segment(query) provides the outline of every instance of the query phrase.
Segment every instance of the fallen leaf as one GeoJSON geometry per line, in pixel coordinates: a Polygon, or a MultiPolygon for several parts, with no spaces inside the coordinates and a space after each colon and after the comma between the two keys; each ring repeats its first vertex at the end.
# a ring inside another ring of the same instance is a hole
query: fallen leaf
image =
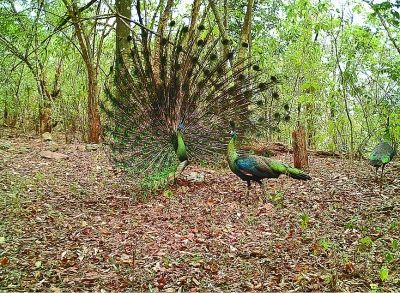
{"type": "Polygon", "coordinates": [[[1,266],[5,266],[9,264],[9,260],[8,257],[4,257],[0,258],[0,264],[1,266]]]}

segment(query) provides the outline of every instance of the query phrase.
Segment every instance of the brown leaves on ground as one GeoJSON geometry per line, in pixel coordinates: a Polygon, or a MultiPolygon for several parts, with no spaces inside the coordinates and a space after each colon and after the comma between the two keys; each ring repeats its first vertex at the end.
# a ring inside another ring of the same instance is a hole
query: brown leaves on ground
{"type": "MultiPolygon", "coordinates": [[[[160,290],[168,292],[210,290],[214,291],[229,290],[307,290],[331,291],[336,290],[367,291],[374,285],[384,290],[399,286],[400,184],[398,161],[388,166],[382,188],[374,178],[374,172],[363,162],[314,157],[310,158],[310,173],[314,180],[303,182],[284,177],[267,182],[271,200],[267,203],[258,186],[253,185],[250,196],[246,198],[246,184],[226,170],[220,171],[189,166],[185,172],[205,172],[205,182],[193,183],[180,178],[165,197],[163,192],[143,201],[136,201],[130,182],[111,166],[102,150],[88,152],[81,146],[61,145],[59,152],[69,156],[69,160],[50,161],[40,157],[40,141],[35,139],[13,139],[11,149],[0,150],[0,189],[1,193],[0,252],[0,288],[10,290],[64,291],[69,290],[160,290]],[[389,279],[381,281],[379,270],[384,266],[389,269],[389,279]],[[22,148],[30,150],[21,153],[22,148]]],[[[278,159],[290,162],[290,157],[281,155],[278,159]]]]}

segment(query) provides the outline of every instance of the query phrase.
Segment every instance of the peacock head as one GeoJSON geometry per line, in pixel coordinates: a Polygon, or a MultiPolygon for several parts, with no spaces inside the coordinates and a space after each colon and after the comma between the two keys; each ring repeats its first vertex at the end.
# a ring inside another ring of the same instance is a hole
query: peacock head
{"type": "Polygon", "coordinates": [[[180,122],[177,127],[177,130],[181,132],[185,130],[185,127],[183,122],[180,122]]]}
{"type": "Polygon", "coordinates": [[[235,122],[234,121],[230,121],[230,125],[231,129],[230,134],[232,138],[236,139],[237,137],[236,129],[235,124],[235,122]]]}

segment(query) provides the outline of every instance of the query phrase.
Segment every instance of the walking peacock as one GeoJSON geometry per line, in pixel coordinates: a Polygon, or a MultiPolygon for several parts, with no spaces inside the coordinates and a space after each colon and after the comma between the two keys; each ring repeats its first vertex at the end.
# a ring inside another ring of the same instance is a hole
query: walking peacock
{"type": "Polygon", "coordinates": [[[376,175],[377,176],[378,169],[381,168],[381,181],[383,176],[385,166],[392,160],[395,155],[395,149],[390,145],[389,141],[390,137],[389,126],[389,118],[388,116],[387,123],[385,133],[383,138],[379,144],[377,144],[371,153],[369,159],[370,164],[375,167],[376,175]]]}
{"type": "Polygon", "coordinates": [[[245,117],[252,97],[271,88],[277,81],[275,76],[264,80],[260,67],[246,59],[231,62],[234,54],[230,47],[231,42],[216,35],[211,22],[209,31],[205,29],[204,18],[201,23],[178,27],[175,21],[171,21],[166,29],[160,34],[153,34],[142,27],[140,36],[132,29],[132,43],[130,65],[123,81],[118,88],[113,88],[109,85],[104,89],[109,100],[103,104],[103,109],[108,117],[106,136],[111,147],[114,160],[132,175],[155,180],[179,175],[191,160],[206,161],[215,161],[220,154],[223,158],[225,146],[222,134],[228,121],[234,118],[245,117]],[[116,95],[117,91],[124,95],[116,95]]]}
{"type": "Polygon", "coordinates": [[[302,180],[311,180],[310,176],[299,169],[297,169],[279,161],[270,159],[262,156],[250,155],[239,155],[236,150],[236,146],[237,136],[235,124],[234,122],[230,122],[231,128],[231,138],[228,144],[227,153],[227,159],[231,171],[244,181],[247,181],[247,195],[248,197],[252,180],[259,183],[265,195],[265,190],[261,179],[270,178],[278,178],[282,173],[292,178],[302,180]]]}

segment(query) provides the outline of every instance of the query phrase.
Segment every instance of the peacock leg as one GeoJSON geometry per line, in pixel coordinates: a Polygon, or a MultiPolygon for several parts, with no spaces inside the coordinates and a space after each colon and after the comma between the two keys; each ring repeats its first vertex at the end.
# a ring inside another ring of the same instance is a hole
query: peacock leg
{"type": "Polygon", "coordinates": [[[249,181],[247,181],[247,192],[246,196],[248,199],[250,192],[251,182],[249,181]]]}
{"type": "Polygon", "coordinates": [[[267,192],[265,186],[262,181],[258,182],[260,183],[260,186],[262,190],[263,198],[262,202],[266,201],[267,203],[268,201],[268,197],[267,192]]]}
{"type": "Polygon", "coordinates": [[[385,165],[382,165],[381,176],[380,180],[382,181],[383,176],[384,172],[384,169],[385,165]]]}

